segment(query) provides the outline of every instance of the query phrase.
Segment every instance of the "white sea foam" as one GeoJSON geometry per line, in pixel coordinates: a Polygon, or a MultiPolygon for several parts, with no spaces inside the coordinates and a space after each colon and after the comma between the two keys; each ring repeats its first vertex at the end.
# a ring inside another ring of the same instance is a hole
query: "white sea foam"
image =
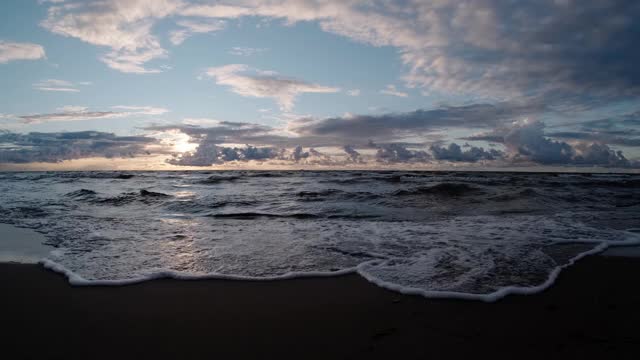
{"type": "MultiPolygon", "coordinates": [[[[506,286],[490,293],[483,294],[452,291],[425,290],[386,281],[371,274],[368,269],[378,266],[383,262],[378,260],[373,260],[361,263],[355,267],[328,272],[317,271],[313,272],[291,272],[280,275],[259,277],[227,274],[212,273],[199,275],[171,270],[158,271],[134,278],[102,280],[89,280],[50,259],[42,259],[38,262],[48,269],[66,276],[70,284],[76,286],[120,286],[131,285],[158,279],[192,280],[224,280],[247,281],[274,281],[301,278],[333,277],[356,273],[368,281],[380,287],[407,295],[414,295],[437,299],[456,299],[489,302],[495,302],[509,295],[530,295],[540,293],[551,287],[556,281],[562,270],[574,265],[578,261],[587,256],[597,254],[609,250],[640,245],[640,239],[634,238],[625,241],[601,242],[591,249],[577,254],[566,263],[552,269],[545,281],[538,285],[530,286],[506,286]]],[[[594,241],[588,241],[585,243],[594,243],[594,241]]]]}

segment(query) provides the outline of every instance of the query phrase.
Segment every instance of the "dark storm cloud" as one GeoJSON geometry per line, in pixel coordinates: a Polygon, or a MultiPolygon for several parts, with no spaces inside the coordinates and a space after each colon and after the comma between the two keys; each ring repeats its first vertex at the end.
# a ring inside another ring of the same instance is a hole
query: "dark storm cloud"
{"type": "Polygon", "coordinates": [[[20,134],[8,132],[0,133],[0,163],[58,162],[68,160],[92,157],[104,157],[108,158],[119,157],[132,157],[148,153],[146,147],[157,143],[157,139],[141,136],[117,136],[111,133],[91,131],[81,132],[49,133],[34,132],[26,134],[20,134]]]}
{"type": "Polygon", "coordinates": [[[296,131],[292,136],[278,135],[279,130],[267,126],[254,124],[222,122],[207,128],[182,125],[154,126],[146,129],[156,131],[179,131],[190,136],[192,142],[198,145],[194,152],[175,155],[169,162],[175,165],[206,166],[231,162],[278,160],[291,163],[319,164],[328,165],[341,163],[335,157],[319,153],[314,147],[325,146],[342,148],[346,155],[345,161],[349,163],[363,163],[367,160],[360,154],[359,149],[375,149],[374,161],[387,164],[404,163],[427,163],[435,161],[470,162],[497,160],[519,162],[525,161],[548,165],[593,165],[619,167],[634,166],[620,151],[613,151],[607,144],[634,146],[638,145],[635,139],[593,133],[569,132],[545,134],[543,122],[527,121],[513,122],[495,121],[496,127],[485,133],[464,138],[468,140],[482,140],[503,144],[505,152],[495,149],[486,149],[465,144],[465,150],[458,144],[452,143],[445,147],[439,144],[441,139],[430,144],[398,141],[378,142],[371,138],[395,138],[381,135],[385,119],[393,129],[428,128],[446,124],[467,123],[467,119],[461,118],[460,108],[456,108],[451,115],[442,109],[431,111],[417,111],[412,113],[375,116],[356,116],[318,120],[301,119],[289,128],[296,131]],[[224,144],[247,144],[243,147],[229,147],[224,144]],[[550,135],[557,138],[564,138],[573,141],[567,142],[550,138],[550,135]],[[429,118],[428,126],[420,121],[429,118]]]}
{"type": "Polygon", "coordinates": [[[281,157],[280,151],[274,148],[260,148],[252,146],[240,147],[229,147],[219,146],[213,143],[206,141],[202,141],[198,146],[194,152],[177,155],[167,160],[167,162],[173,165],[186,166],[209,166],[234,161],[248,161],[253,160],[262,161],[281,157]]]}
{"type": "Polygon", "coordinates": [[[482,160],[494,160],[503,156],[502,152],[494,149],[490,149],[486,151],[483,148],[472,146],[465,144],[466,150],[463,151],[459,145],[455,143],[451,143],[448,147],[443,147],[435,145],[430,146],[430,150],[436,160],[442,160],[460,162],[476,162],[482,160]]]}
{"type": "Polygon", "coordinates": [[[175,130],[190,136],[193,140],[205,139],[209,142],[214,143],[243,143],[242,139],[249,138],[261,135],[268,134],[273,128],[261,125],[247,123],[229,122],[222,121],[211,127],[204,127],[178,124],[174,125],[164,125],[150,126],[143,129],[150,131],[159,131],[161,132],[175,130]]]}
{"type": "Polygon", "coordinates": [[[504,136],[504,145],[515,160],[524,159],[543,164],[595,165],[617,167],[628,167],[634,164],[624,157],[621,151],[614,151],[605,144],[594,142],[580,142],[573,145],[566,142],[549,139],[544,132],[544,122],[520,122],[512,127],[504,136]]]}
{"type": "Polygon", "coordinates": [[[421,133],[426,133],[445,128],[463,128],[468,127],[483,128],[491,128],[502,124],[506,121],[513,120],[520,116],[542,110],[539,105],[526,105],[511,103],[502,103],[498,104],[477,104],[462,106],[451,106],[438,108],[430,110],[420,110],[403,113],[392,113],[380,115],[361,115],[320,119],[302,119],[294,121],[289,128],[303,136],[330,137],[349,143],[363,143],[371,139],[378,141],[391,141],[399,137],[421,133]]]}
{"type": "Polygon", "coordinates": [[[432,158],[427,152],[420,150],[411,150],[401,144],[396,143],[382,144],[376,144],[370,141],[369,146],[377,149],[375,156],[376,162],[388,163],[392,164],[393,163],[420,162],[426,162],[432,158]]]}
{"type": "Polygon", "coordinates": [[[363,161],[361,154],[352,146],[350,145],[347,145],[343,146],[343,151],[347,154],[350,161],[356,163],[362,163],[363,161]]]}
{"type": "Polygon", "coordinates": [[[622,167],[639,166],[637,162],[628,160],[621,151],[616,151],[610,148],[607,144],[634,146],[638,145],[633,139],[613,137],[605,134],[574,132],[565,132],[545,133],[545,123],[538,121],[520,121],[507,126],[500,127],[489,132],[464,138],[466,140],[481,140],[504,144],[506,151],[506,157],[512,161],[518,162],[523,160],[530,161],[546,165],[593,165],[613,167],[622,167]],[[569,143],[560,139],[571,140],[569,143]]]}
{"type": "Polygon", "coordinates": [[[488,0],[471,1],[446,0],[435,3],[423,3],[415,12],[419,20],[415,24],[415,40],[422,40],[425,49],[418,44],[404,55],[404,60],[412,66],[408,78],[411,84],[435,90],[443,90],[453,93],[467,93],[490,96],[498,94],[509,97],[538,97],[548,104],[588,107],[622,99],[636,98],[640,93],[640,49],[637,45],[640,23],[636,20],[640,15],[640,2],[633,0],[611,0],[589,1],[562,0],[520,1],[488,0]]]}

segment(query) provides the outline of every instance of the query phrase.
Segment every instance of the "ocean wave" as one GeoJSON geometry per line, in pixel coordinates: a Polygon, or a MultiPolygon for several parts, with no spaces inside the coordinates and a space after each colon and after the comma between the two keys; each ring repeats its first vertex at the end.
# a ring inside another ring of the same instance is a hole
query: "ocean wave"
{"type": "Polygon", "coordinates": [[[393,196],[400,196],[431,195],[438,196],[457,197],[470,194],[477,194],[485,192],[481,188],[463,183],[453,183],[448,182],[444,183],[440,183],[435,185],[418,187],[410,189],[394,191],[393,196]]]}
{"type": "Polygon", "coordinates": [[[131,192],[123,193],[119,195],[114,197],[100,198],[96,198],[90,197],[89,199],[85,198],[85,200],[88,200],[93,203],[103,205],[120,206],[128,204],[135,202],[139,202],[149,204],[158,202],[173,196],[163,193],[150,191],[142,189],[137,192],[131,192]]]}
{"type": "Polygon", "coordinates": [[[315,214],[305,213],[276,214],[271,213],[251,212],[238,212],[236,213],[221,213],[213,214],[209,215],[209,217],[225,219],[229,219],[248,220],[262,218],[273,218],[275,219],[280,218],[284,219],[288,218],[293,219],[316,219],[321,217],[315,214]]]}
{"type": "Polygon", "coordinates": [[[218,184],[228,182],[234,182],[241,179],[241,177],[239,176],[223,176],[213,175],[215,176],[211,176],[206,179],[198,181],[199,184],[207,184],[209,185],[214,184],[218,184]]]}
{"type": "Polygon", "coordinates": [[[539,192],[531,188],[526,188],[518,191],[505,193],[494,196],[488,198],[488,200],[502,202],[514,201],[516,200],[531,199],[544,198],[545,196],[539,192]]]}
{"type": "Polygon", "coordinates": [[[325,189],[327,190],[315,191],[302,191],[295,193],[296,197],[301,198],[300,200],[313,201],[324,201],[328,197],[334,196],[341,195],[345,194],[346,192],[336,189],[325,189]]]}
{"type": "Polygon", "coordinates": [[[66,194],[65,196],[77,199],[81,199],[94,198],[97,194],[95,191],[87,189],[82,189],[74,191],[73,191],[66,194]]]}

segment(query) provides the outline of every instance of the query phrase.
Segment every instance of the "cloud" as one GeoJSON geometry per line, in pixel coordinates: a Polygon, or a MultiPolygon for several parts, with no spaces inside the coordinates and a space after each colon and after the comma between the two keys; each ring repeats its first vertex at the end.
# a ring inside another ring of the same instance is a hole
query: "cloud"
{"type": "Polygon", "coordinates": [[[267,126],[247,123],[242,123],[223,121],[217,121],[214,126],[202,127],[195,125],[176,124],[168,125],[158,125],[146,127],[145,130],[159,132],[174,131],[178,131],[190,136],[194,140],[205,140],[213,144],[234,143],[248,143],[246,142],[257,143],[253,139],[265,135],[271,134],[275,129],[267,126]]]}
{"type": "Polygon", "coordinates": [[[160,107],[144,106],[127,106],[119,105],[117,106],[113,106],[112,108],[121,110],[125,110],[127,115],[160,115],[168,113],[169,111],[168,109],[160,107]]]}
{"type": "Polygon", "coordinates": [[[611,145],[618,145],[636,147],[640,147],[640,134],[634,132],[634,131],[630,129],[626,131],[624,136],[617,136],[613,135],[608,132],[585,132],[575,131],[553,132],[546,134],[547,136],[559,139],[570,140],[580,140],[587,141],[610,144],[611,145]],[[636,135],[634,136],[627,136],[629,135],[636,135]]]}
{"type": "Polygon", "coordinates": [[[198,146],[195,151],[177,155],[167,160],[169,164],[181,166],[208,166],[235,161],[249,161],[253,160],[260,161],[276,158],[279,155],[276,149],[270,148],[260,148],[247,145],[246,147],[226,147],[217,145],[207,141],[203,141],[198,146]]]}
{"type": "Polygon", "coordinates": [[[40,24],[46,29],[52,32],[63,36],[76,38],[90,44],[111,49],[99,59],[115,70],[127,73],[154,73],[162,70],[145,67],[152,60],[166,56],[166,51],[162,47],[157,37],[151,33],[154,22],[173,14],[185,4],[179,0],[107,0],[99,1],[66,3],[49,7],[47,18],[40,24]]]}
{"type": "Polygon", "coordinates": [[[399,97],[409,97],[408,93],[397,90],[395,85],[388,85],[385,87],[387,88],[380,91],[381,94],[389,95],[399,97]]]}
{"type": "Polygon", "coordinates": [[[539,111],[540,107],[536,105],[513,103],[500,103],[496,104],[474,104],[462,106],[445,106],[433,109],[401,113],[390,113],[378,115],[357,115],[320,119],[305,118],[294,121],[289,124],[290,130],[301,135],[331,138],[344,144],[364,144],[370,139],[383,142],[400,141],[406,137],[419,135],[426,136],[442,129],[455,128],[493,128],[502,124],[513,121],[522,115],[539,111]]]}
{"type": "Polygon", "coordinates": [[[351,89],[353,90],[348,90],[347,93],[348,96],[352,96],[355,97],[360,96],[361,92],[361,90],[359,89],[351,89]]]}
{"type": "Polygon", "coordinates": [[[110,49],[101,59],[110,66],[124,72],[155,72],[161,70],[147,68],[146,63],[167,54],[152,31],[153,26],[162,19],[209,18],[220,20],[253,17],[282,20],[286,26],[301,22],[317,22],[321,30],[372,46],[388,46],[396,48],[404,68],[404,86],[420,88],[424,93],[465,94],[481,99],[525,99],[536,97],[558,105],[594,106],[604,99],[608,102],[640,96],[640,72],[635,64],[640,63],[640,49],[636,46],[640,8],[635,0],[606,0],[593,2],[544,0],[534,2],[493,0],[381,1],[245,0],[202,2],[179,0],[102,0],[98,1],[65,3],[51,6],[43,26],[54,33],[79,39],[88,43],[110,49]]]}
{"type": "Polygon", "coordinates": [[[122,113],[110,111],[89,111],[84,110],[80,111],[65,111],[57,113],[42,114],[24,115],[18,117],[26,123],[33,124],[48,122],[67,121],[76,121],[122,117],[122,113]]]}
{"type": "Polygon", "coordinates": [[[162,108],[158,108],[146,106],[115,106],[112,108],[126,111],[89,111],[88,108],[81,106],[67,106],[56,109],[60,112],[52,113],[24,115],[16,117],[26,123],[33,124],[48,122],[71,121],[78,121],[127,117],[131,116],[150,115],[160,115],[168,112],[169,110],[162,108]]]}
{"type": "MultiPolygon", "coordinates": [[[[316,128],[306,133],[294,128],[282,129],[256,124],[208,120],[209,127],[180,124],[146,127],[148,131],[159,133],[175,131],[188,135],[190,143],[197,145],[194,151],[174,155],[168,162],[174,165],[205,166],[233,162],[259,161],[276,162],[281,165],[303,164],[307,165],[392,164],[433,164],[441,161],[471,163],[481,161],[498,166],[513,164],[529,164],[583,166],[630,167],[639,165],[629,160],[619,151],[612,150],[605,143],[582,141],[566,142],[549,139],[544,133],[544,123],[526,120],[506,123],[497,120],[489,135],[504,147],[504,151],[497,149],[486,149],[467,144],[461,145],[452,143],[447,146],[438,145],[440,139],[431,144],[395,140],[387,142],[365,140],[369,132],[356,136],[342,128],[324,133],[316,128]],[[318,152],[317,147],[335,149],[327,153],[318,152]],[[359,141],[356,146],[348,142],[355,139],[359,141]],[[367,155],[361,155],[360,149],[367,150],[367,155]],[[371,155],[371,148],[376,152],[371,155]],[[232,144],[246,144],[241,146],[232,144]]],[[[455,120],[461,109],[452,107],[450,117],[443,116],[441,111],[435,119],[429,110],[402,114],[388,114],[380,117],[404,129],[428,129],[455,120]],[[421,121],[430,120],[427,124],[402,124],[402,119],[417,119],[421,121]]],[[[375,122],[356,123],[358,129],[375,128],[375,122]]],[[[342,123],[363,118],[355,115],[347,118],[336,118],[342,123]]],[[[309,123],[309,119],[300,119],[302,124],[309,123]]],[[[462,120],[459,125],[467,124],[462,120]]]]}
{"type": "Polygon", "coordinates": [[[92,84],[89,82],[78,82],[76,83],[64,80],[54,79],[47,79],[34,84],[33,85],[34,88],[41,91],[64,92],[80,92],[79,86],[82,85],[84,86],[92,84]]]}
{"type": "Polygon", "coordinates": [[[0,40],[0,64],[4,64],[12,61],[25,60],[36,60],[45,58],[45,50],[41,45],[30,43],[19,43],[0,40]]]}
{"type": "Polygon", "coordinates": [[[188,38],[196,34],[207,33],[219,31],[225,28],[226,22],[221,20],[211,21],[201,21],[183,20],[176,23],[181,27],[181,29],[172,31],[170,34],[170,40],[174,45],[178,45],[184,42],[188,38]]]}
{"type": "Polygon", "coordinates": [[[222,85],[229,86],[234,93],[247,97],[267,98],[271,98],[275,100],[283,111],[288,111],[292,110],[296,97],[301,94],[306,93],[334,93],[340,91],[340,88],[329,87],[306,82],[302,80],[281,76],[272,71],[264,71],[251,68],[243,64],[232,64],[224,66],[210,68],[206,70],[206,75],[214,79],[218,85],[222,85]]]}
{"type": "Polygon", "coordinates": [[[349,160],[355,163],[363,163],[362,155],[352,146],[350,145],[344,145],[343,148],[344,152],[348,155],[349,160]]]}
{"type": "Polygon", "coordinates": [[[305,21],[317,21],[322,30],[375,46],[392,46],[397,48],[407,73],[403,76],[407,86],[421,88],[428,92],[463,94],[495,98],[510,98],[538,96],[557,103],[570,102],[588,103],[599,97],[617,99],[639,95],[640,73],[635,65],[640,61],[640,52],[635,45],[639,24],[634,20],[640,13],[640,8],[634,0],[586,2],[572,1],[568,2],[550,1],[528,2],[493,0],[473,1],[443,0],[427,2],[374,1],[368,2],[283,0],[279,1],[262,1],[220,2],[210,5],[200,5],[183,10],[183,14],[228,18],[255,16],[284,20],[287,25],[305,21]]]}
{"type": "Polygon", "coordinates": [[[425,162],[431,159],[430,155],[424,151],[420,150],[410,150],[406,147],[400,144],[395,143],[387,144],[376,144],[370,141],[369,146],[377,148],[377,151],[375,157],[376,161],[386,163],[394,163],[417,162],[425,162]]]}
{"type": "Polygon", "coordinates": [[[48,133],[35,133],[21,134],[6,132],[0,132],[0,163],[14,163],[47,162],[52,163],[76,159],[92,157],[104,157],[108,158],[121,157],[131,157],[148,154],[147,147],[157,143],[156,139],[140,136],[117,136],[111,133],[90,131],[82,132],[48,133]]]}
{"type": "Polygon", "coordinates": [[[549,139],[544,132],[545,124],[539,121],[522,120],[513,124],[505,133],[503,142],[507,151],[514,161],[525,160],[547,165],[557,164],[572,165],[596,165],[616,167],[627,167],[633,165],[621,152],[610,149],[606,144],[595,142],[577,142],[573,145],[566,142],[549,139]]]}
{"type": "Polygon", "coordinates": [[[233,47],[228,53],[232,55],[241,56],[252,56],[266,51],[269,49],[263,48],[241,47],[233,47]]]}
{"type": "Polygon", "coordinates": [[[456,143],[452,143],[447,147],[443,147],[435,145],[430,146],[430,150],[436,160],[442,160],[458,162],[476,162],[482,160],[495,160],[503,156],[502,152],[494,149],[490,149],[486,151],[480,147],[468,146],[467,150],[463,151],[461,147],[456,143]]]}

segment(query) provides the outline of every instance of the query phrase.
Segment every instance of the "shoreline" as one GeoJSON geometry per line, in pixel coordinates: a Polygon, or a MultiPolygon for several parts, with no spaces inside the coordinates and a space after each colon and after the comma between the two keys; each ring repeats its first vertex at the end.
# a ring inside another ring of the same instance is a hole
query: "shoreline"
{"type": "Polygon", "coordinates": [[[629,278],[640,271],[640,259],[597,256],[589,256],[561,272],[555,285],[538,295],[510,295],[494,303],[449,299],[429,299],[419,296],[405,295],[380,288],[356,274],[322,278],[304,278],[268,281],[226,280],[189,280],[158,279],[119,287],[106,286],[72,287],[63,275],[46,270],[40,265],[0,264],[1,305],[6,347],[29,359],[36,356],[75,358],[151,357],[156,358],[210,358],[215,356],[261,358],[272,356],[291,358],[387,358],[403,354],[415,356],[449,356],[506,355],[522,357],[613,356],[617,358],[632,358],[640,352],[640,337],[636,330],[640,320],[640,284],[629,278]]]}

